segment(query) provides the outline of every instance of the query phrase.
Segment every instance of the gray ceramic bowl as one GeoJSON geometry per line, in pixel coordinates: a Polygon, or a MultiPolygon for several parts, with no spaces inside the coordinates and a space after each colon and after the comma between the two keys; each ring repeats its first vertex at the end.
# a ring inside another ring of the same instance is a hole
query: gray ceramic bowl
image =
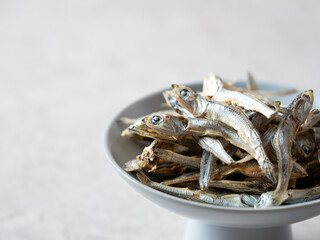
{"type": "MultiPolygon", "coordinates": [[[[106,131],[105,144],[106,153],[108,158],[116,170],[127,183],[148,199],[176,213],[194,220],[189,224],[185,239],[247,239],[291,239],[291,233],[290,224],[304,220],[316,216],[320,213],[320,200],[308,201],[310,202],[275,207],[267,209],[252,209],[230,208],[217,206],[195,202],[175,197],[151,188],[139,182],[133,173],[131,174],[124,171],[123,167],[126,161],[132,159],[142,151],[143,147],[132,140],[119,136],[122,130],[115,121],[121,117],[138,117],[159,110],[159,105],[164,102],[161,91],[143,98],[131,104],[119,113],[113,120],[106,131]]],[[[262,83],[258,87],[263,90],[283,90],[288,88],[277,85],[262,83]]],[[[279,98],[284,104],[288,104],[296,95],[291,95],[279,98]]],[[[199,91],[202,84],[190,84],[187,86],[199,91]]],[[[245,82],[240,82],[238,86],[244,87],[245,82]]],[[[314,106],[319,107],[319,102],[315,102],[314,106]]]]}

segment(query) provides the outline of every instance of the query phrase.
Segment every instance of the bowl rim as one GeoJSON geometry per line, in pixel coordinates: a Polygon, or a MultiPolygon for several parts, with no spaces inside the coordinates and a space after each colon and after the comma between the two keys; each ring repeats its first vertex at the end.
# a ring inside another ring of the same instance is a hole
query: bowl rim
{"type": "MultiPolygon", "coordinates": [[[[133,177],[124,170],[117,162],[114,158],[111,152],[110,147],[112,140],[109,136],[112,128],[119,118],[125,112],[134,105],[140,102],[144,101],[149,98],[154,97],[169,89],[162,89],[138,98],[134,101],[117,112],[114,116],[109,122],[105,131],[104,136],[104,150],[107,157],[109,161],[112,165],[117,171],[124,179],[129,181],[136,186],[161,198],[166,198],[169,200],[188,205],[189,204],[193,206],[193,207],[197,207],[221,211],[239,212],[248,213],[273,212],[286,211],[296,209],[307,208],[320,204],[320,199],[311,200],[306,202],[283,205],[266,208],[246,208],[228,207],[213,205],[214,204],[203,203],[185,199],[168,194],[152,188],[142,183],[137,179],[133,177]]],[[[267,86],[273,88],[279,88],[284,90],[294,88],[282,84],[259,81],[257,86],[267,86]]],[[[183,83],[178,85],[187,86],[191,88],[201,86],[202,82],[193,82],[189,83],[183,83]]],[[[242,80],[238,80],[235,85],[243,84],[247,81],[242,80]]],[[[299,92],[304,91],[300,88],[295,88],[299,92]]],[[[287,96],[294,96],[297,94],[291,94],[287,96]]]]}

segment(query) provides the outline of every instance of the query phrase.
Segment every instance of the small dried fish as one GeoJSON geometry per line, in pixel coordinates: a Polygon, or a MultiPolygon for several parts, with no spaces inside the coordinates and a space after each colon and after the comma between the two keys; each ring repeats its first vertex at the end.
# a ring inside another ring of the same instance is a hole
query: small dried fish
{"type": "MultiPolygon", "coordinates": [[[[232,84],[225,82],[223,82],[225,88],[232,91],[237,91],[241,93],[245,93],[245,94],[253,96],[261,100],[265,100],[266,102],[264,103],[268,102],[267,98],[270,97],[277,97],[282,96],[289,95],[299,92],[295,89],[286,90],[278,91],[270,91],[254,90],[247,90],[234,86],[234,81],[233,84],[232,84]]],[[[273,105],[272,103],[269,104],[273,105]]]]}
{"type": "Polygon", "coordinates": [[[222,137],[228,141],[232,144],[246,151],[252,155],[254,156],[256,155],[255,151],[251,148],[241,139],[236,131],[232,128],[222,122],[216,120],[200,119],[189,119],[187,128],[186,129],[187,133],[194,135],[203,136],[218,137],[216,136],[222,137]]]}
{"type": "Polygon", "coordinates": [[[183,198],[187,198],[186,199],[190,198],[194,196],[194,191],[190,190],[191,189],[185,188],[173,187],[165,185],[152,181],[142,172],[139,172],[136,174],[138,179],[144,184],[145,184],[151,187],[166,193],[183,198]]]}
{"type": "Polygon", "coordinates": [[[230,103],[233,105],[240,106],[247,110],[251,110],[259,112],[266,116],[268,119],[272,115],[276,113],[276,111],[272,109],[258,99],[251,96],[249,96],[237,91],[232,91],[225,88],[222,79],[218,76],[213,73],[210,73],[205,77],[203,85],[203,90],[204,96],[208,98],[213,101],[216,101],[230,103]]]}
{"type": "MultiPolygon", "coordinates": [[[[140,135],[141,136],[153,139],[156,139],[164,141],[179,143],[181,145],[186,146],[190,148],[195,145],[195,143],[193,137],[189,135],[184,134],[184,135],[177,133],[174,131],[167,133],[164,131],[160,131],[155,128],[150,128],[146,122],[147,117],[145,118],[139,119],[137,122],[131,125],[123,131],[121,135],[127,137],[132,137],[136,134],[140,135]]],[[[156,115],[154,116],[158,116],[160,115],[156,115]]],[[[153,117],[153,115],[150,116],[153,117]]]]}
{"type": "Polygon", "coordinates": [[[136,158],[126,162],[124,168],[127,172],[136,172],[138,178],[143,184],[166,193],[189,200],[221,206],[238,207],[245,208],[249,207],[262,208],[307,201],[320,198],[320,109],[311,110],[313,102],[313,92],[309,90],[298,95],[288,107],[282,106],[280,101],[271,101],[267,97],[293,93],[295,91],[265,92],[260,90],[252,74],[248,73],[247,89],[239,88],[223,81],[220,77],[211,73],[204,78],[203,92],[196,92],[189,88],[173,84],[172,89],[163,93],[166,103],[165,108],[170,106],[171,110],[158,111],[138,118],[120,118],[118,124],[125,128],[122,132],[122,136],[129,137],[138,142],[141,147],[142,151],[136,158]]]}
{"type": "Polygon", "coordinates": [[[180,104],[183,107],[191,114],[196,117],[204,116],[211,120],[218,120],[228,125],[236,130],[240,138],[252,148],[255,152],[254,157],[258,162],[262,170],[270,180],[274,183],[276,183],[276,178],[273,165],[267,156],[262,145],[259,133],[256,130],[245,114],[240,109],[233,106],[218,102],[210,102],[206,100],[189,88],[173,84],[172,86],[173,90],[172,91],[174,96],[180,104]]]}
{"type": "Polygon", "coordinates": [[[196,201],[212,204],[217,206],[238,207],[245,208],[249,207],[242,199],[242,194],[224,194],[226,195],[207,193],[199,190],[197,191],[190,190],[189,188],[182,188],[169,186],[165,185],[152,181],[142,172],[138,172],[137,177],[142,183],[156,189],[174,196],[180,197],[186,199],[190,199],[196,201]]]}
{"type": "MultiPolygon", "coordinates": [[[[185,118],[181,116],[175,116],[162,114],[160,115],[153,115],[147,117],[142,120],[151,129],[158,132],[160,134],[173,137],[177,139],[178,138],[184,135],[205,136],[209,136],[214,138],[218,137],[222,137],[228,141],[232,144],[245,150],[254,156],[255,153],[238,135],[234,129],[219,121],[213,121],[206,119],[188,118],[190,119],[185,118]]],[[[222,150],[220,145],[217,141],[216,145],[217,144],[223,154],[226,154],[223,148],[222,150]]],[[[224,161],[223,159],[221,160],[229,164],[229,160],[224,161]]],[[[231,159],[230,157],[226,157],[226,159],[231,159]]]]}
{"type": "Polygon", "coordinates": [[[205,150],[211,153],[225,164],[230,164],[235,163],[235,160],[227,153],[222,144],[219,140],[213,138],[207,137],[199,137],[201,138],[195,137],[195,139],[197,139],[198,144],[205,150]]]}
{"type": "Polygon", "coordinates": [[[216,168],[217,163],[217,159],[211,152],[204,150],[202,155],[200,169],[199,185],[201,190],[205,191],[207,190],[209,186],[208,185],[210,180],[213,176],[214,172],[216,168]]]}
{"type": "MultiPolygon", "coordinates": [[[[177,140],[179,136],[181,136],[189,133],[186,128],[188,121],[182,117],[178,117],[167,115],[156,115],[147,117],[141,120],[151,129],[161,135],[175,138],[177,140]]],[[[228,164],[235,162],[229,154],[225,150],[223,146],[219,140],[214,138],[204,137],[194,137],[195,141],[204,149],[212,153],[222,161],[228,164]]],[[[222,135],[222,133],[218,133],[216,134],[222,135]]],[[[215,131],[218,132],[220,131],[215,131]]]]}
{"type": "Polygon", "coordinates": [[[300,125],[304,122],[308,115],[312,106],[313,102],[313,93],[311,89],[302,93],[297,96],[288,107],[283,117],[283,120],[281,121],[273,138],[272,144],[274,149],[275,149],[278,161],[278,183],[276,188],[274,191],[265,193],[261,195],[260,200],[255,207],[262,208],[273,206],[277,206],[284,202],[288,198],[287,191],[288,186],[292,169],[292,161],[291,152],[292,142],[295,137],[300,125]]]}

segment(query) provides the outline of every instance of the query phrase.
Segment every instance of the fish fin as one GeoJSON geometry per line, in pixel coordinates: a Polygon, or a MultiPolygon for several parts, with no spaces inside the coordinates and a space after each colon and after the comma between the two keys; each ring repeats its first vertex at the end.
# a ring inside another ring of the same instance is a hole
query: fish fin
{"type": "Polygon", "coordinates": [[[251,72],[247,72],[248,79],[247,86],[247,90],[251,91],[258,90],[258,87],[255,79],[252,73],[251,72]]]}

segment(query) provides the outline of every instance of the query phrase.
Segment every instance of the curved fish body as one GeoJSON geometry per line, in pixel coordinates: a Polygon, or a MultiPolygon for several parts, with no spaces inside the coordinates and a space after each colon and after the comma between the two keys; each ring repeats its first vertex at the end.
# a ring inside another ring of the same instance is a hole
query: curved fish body
{"type": "Polygon", "coordinates": [[[188,119],[188,124],[186,130],[187,133],[193,135],[203,136],[218,137],[216,136],[222,137],[228,141],[232,144],[246,151],[251,155],[255,156],[255,151],[251,148],[241,139],[236,131],[232,128],[220,121],[214,120],[202,119],[198,119],[194,118],[192,119],[188,119]]]}
{"type": "Polygon", "coordinates": [[[191,189],[185,188],[173,187],[165,185],[152,181],[142,172],[138,172],[136,175],[139,180],[144,184],[153,188],[169,194],[172,195],[183,198],[188,199],[189,199],[194,196],[194,191],[190,190],[191,189]]]}
{"type": "Polygon", "coordinates": [[[205,150],[211,153],[220,160],[226,164],[230,164],[235,163],[235,160],[227,153],[222,144],[218,139],[207,137],[201,137],[197,139],[198,144],[205,150]]]}
{"type": "Polygon", "coordinates": [[[304,132],[309,130],[310,129],[320,121],[320,109],[313,109],[309,114],[307,118],[303,124],[301,125],[300,132],[304,132]]]}
{"type": "Polygon", "coordinates": [[[266,98],[271,97],[276,97],[288,95],[292,94],[297,93],[297,90],[295,89],[286,90],[274,91],[263,91],[256,89],[258,90],[246,90],[242,88],[237,87],[232,84],[225,82],[223,82],[223,87],[228,90],[235,91],[251,96],[252,96],[268,104],[269,105],[274,106],[277,110],[277,106],[279,106],[280,105],[276,102],[270,101],[266,98]]]}
{"type": "Polygon", "coordinates": [[[293,166],[293,162],[291,154],[291,150],[293,141],[301,124],[305,121],[311,109],[313,102],[313,92],[310,90],[302,93],[297,96],[288,107],[286,111],[283,116],[283,118],[279,125],[275,134],[272,141],[272,145],[276,153],[278,161],[278,181],[276,189],[273,191],[262,194],[256,206],[258,208],[264,208],[274,206],[278,206],[287,200],[288,196],[287,191],[291,173],[293,166]]]}
{"type": "MultiPolygon", "coordinates": [[[[186,118],[161,114],[161,115],[148,116],[142,120],[147,124],[147,126],[160,134],[171,136],[177,138],[182,135],[189,134],[187,131],[188,120],[186,118]]],[[[222,161],[227,164],[230,164],[235,162],[231,156],[226,152],[223,146],[219,140],[214,138],[206,137],[201,137],[199,138],[195,137],[197,143],[204,149],[212,153],[222,161]]],[[[218,131],[214,131],[219,135],[224,135],[218,131]]]]}
{"type": "Polygon", "coordinates": [[[183,107],[195,117],[204,117],[211,120],[218,120],[228,125],[236,130],[240,138],[254,150],[254,154],[253,156],[258,162],[262,170],[269,179],[274,183],[276,183],[276,178],[273,165],[267,156],[263,147],[259,134],[252,124],[243,111],[239,108],[222,103],[209,101],[205,99],[189,88],[173,84],[172,86],[173,90],[172,91],[174,96],[179,103],[183,107]]]}
{"type": "Polygon", "coordinates": [[[204,191],[205,191],[208,189],[209,185],[208,185],[212,177],[213,177],[214,171],[216,168],[217,163],[217,159],[211,152],[204,150],[202,155],[200,167],[200,174],[199,181],[200,189],[204,191]]]}
{"type": "Polygon", "coordinates": [[[192,118],[186,118],[181,116],[177,116],[164,114],[159,115],[151,115],[143,119],[143,122],[151,129],[169,137],[170,136],[177,138],[182,135],[208,136],[213,138],[217,137],[221,137],[225,139],[234,145],[246,151],[252,155],[256,154],[239,136],[235,130],[222,122],[221,121],[204,119],[192,118]]]}
{"type": "Polygon", "coordinates": [[[249,206],[245,204],[242,200],[242,194],[224,194],[226,195],[208,193],[199,190],[197,191],[190,190],[189,188],[182,188],[169,186],[165,185],[152,181],[142,172],[137,172],[137,177],[142,183],[153,188],[169,194],[175,196],[196,201],[207,203],[219,206],[240,207],[244,208],[249,206]]]}
{"type": "MultiPolygon", "coordinates": [[[[295,138],[293,143],[292,152],[292,156],[296,159],[302,160],[306,160],[312,157],[316,151],[316,144],[314,136],[311,130],[306,132],[298,133],[295,138]]],[[[262,138],[263,147],[267,150],[271,147],[271,143],[274,136],[277,130],[277,126],[270,125],[269,127],[264,134],[262,138]]],[[[295,167],[299,168],[298,163],[294,162],[293,163],[293,167],[295,167]]],[[[270,156],[271,154],[274,155],[273,151],[269,151],[269,156],[272,159],[274,158],[270,156]]],[[[305,170],[304,172],[303,170],[304,174],[305,176],[305,170]]]]}
{"type": "Polygon", "coordinates": [[[187,127],[186,125],[185,131],[193,135],[201,136],[222,137],[229,141],[232,141],[232,138],[236,138],[237,134],[237,132],[232,128],[220,121],[214,120],[210,120],[203,118],[188,118],[187,123],[187,127]]]}
{"type": "Polygon", "coordinates": [[[225,88],[222,79],[218,76],[210,72],[205,78],[203,84],[203,95],[213,101],[216,101],[230,103],[234,105],[243,107],[247,110],[251,110],[259,112],[269,118],[277,112],[271,108],[258,99],[247,95],[237,91],[232,91],[225,88]]]}

